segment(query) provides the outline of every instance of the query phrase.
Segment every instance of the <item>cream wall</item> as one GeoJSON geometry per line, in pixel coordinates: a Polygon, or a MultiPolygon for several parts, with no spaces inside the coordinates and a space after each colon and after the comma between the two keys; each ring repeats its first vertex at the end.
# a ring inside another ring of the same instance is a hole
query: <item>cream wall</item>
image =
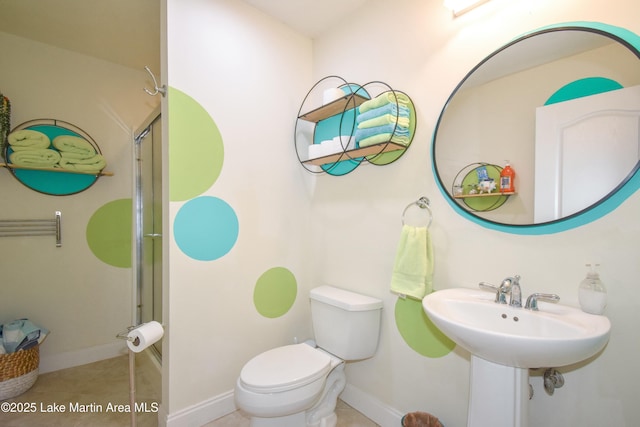
{"type": "MultiPolygon", "coordinates": [[[[243,364],[258,353],[272,347],[293,342],[294,337],[304,340],[310,337],[307,294],[312,284],[307,273],[309,258],[313,243],[309,236],[309,188],[312,182],[297,162],[292,137],[298,108],[311,82],[311,41],[239,1],[180,0],[167,2],[167,71],[168,85],[187,94],[205,109],[220,130],[224,148],[224,159],[221,174],[211,187],[201,195],[220,198],[230,205],[238,216],[239,228],[238,240],[228,254],[214,261],[199,261],[185,255],[172,238],[168,244],[170,289],[167,302],[170,319],[163,358],[165,389],[163,398],[170,423],[192,405],[205,405],[211,400],[228,398],[243,364]],[[278,265],[294,273],[298,286],[297,300],[286,315],[272,319],[261,316],[252,302],[257,279],[267,270],[278,265]]],[[[175,201],[169,204],[168,226],[172,229],[164,235],[172,235],[174,218],[185,202],[175,201]]],[[[169,157],[168,171],[175,174],[169,157]]],[[[169,129],[172,112],[169,104],[169,129]]],[[[169,145],[181,143],[170,139],[169,145]]]]}
{"type": "Polygon", "coordinates": [[[1,219],[52,218],[56,210],[62,211],[62,248],[56,248],[53,237],[22,237],[0,238],[0,268],[2,275],[0,290],[0,323],[25,316],[50,330],[51,334],[41,347],[41,372],[58,369],[123,353],[123,342],[116,342],[114,335],[133,323],[132,290],[133,277],[131,268],[116,268],[101,261],[90,251],[86,237],[87,222],[96,209],[113,200],[132,197],[132,132],[152,110],[159,100],[148,97],[141,89],[147,83],[144,71],[132,69],[0,32],[0,47],[3,57],[0,73],[0,90],[12,101],[12,126],[32,119],[53,118],[69,122],[86,131],[99,145],[114,176],[100,178],[92,187],[78,194],[66,196],[49,196],[28,189],[11,176],[7,169],[0,170],[0,185],[2,196],[1,219]]]}
{"type": "Polygon", "coordinates": [[[381,80],[411,95],[418,114],[418,127],[412,147],[397,163],[383,167],[361,167],[345,177],[318,177],[312,200],[313,242],[327,242],[314,252],[311,276],[380,297],[385,301],[385,318],[379,352],[373,359],[347,367],[349,385],[374,395],[381,402],[402,412],[425,409],[438,415],[446,425],[466,425],[469,354],[459,349],[440,359],[423,358],[405,345],[395,326],[393,313],[395,298],[388,290],[403,208],[423,194],[431,199],[434,219],[431,231],[436,250],[435,289],[458,286],[475,287],[479,281],[497,282],[507,275],[521,274],[523,293],[548,292],[558,293],[566,304],[577,305],[577,286],[585,274],[585,262],[600,262],[602,277],[609,290],[609,303],[606,313],[613,325],[610,343],[601,355],[589,363],[561,368],[567,383],[551,397],[544,394],[541,378],[533,376],[532,425],[558,426],[609,425],[632,426],[640,420],[634,384],[639,380],[634,355],[640,350],[637,313],[640,294],[636,281],[640,271],[638,241],[640,230],[637,219],[640,212],[639,194],[635,194],[607,217],[565,233],[536,236],[519,236],[489,230],[459,217],[439,192],[431,169],[429,149],[435,124],[448,95],[472,67],[498,47],[524,33],[549,24],[570,21],[598,21],[627,28],[640,34],[637,18],[640,6],[632,1],[601,2],[574,0],[507,1],[494,0],[454,21],[439,1],[402,0],[394,3],[374,0],[362,11],[314,42],[314,79],[333,73],[355,82],[381,80]],[[339,225],[326,219],[330,213],[341,218],[339,225]]]}

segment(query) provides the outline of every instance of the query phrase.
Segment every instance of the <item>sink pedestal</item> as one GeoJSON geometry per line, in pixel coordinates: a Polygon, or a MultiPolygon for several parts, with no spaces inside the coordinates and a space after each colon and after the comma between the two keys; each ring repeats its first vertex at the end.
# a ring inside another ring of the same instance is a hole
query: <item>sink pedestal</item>
{"type": "Polygon", "coordinates": [[[470,390],[467,427],[528,427],[529,387],[529,373],[528,369],[510,367],[490,362],[477,356],[471,355],[470,390]]]}

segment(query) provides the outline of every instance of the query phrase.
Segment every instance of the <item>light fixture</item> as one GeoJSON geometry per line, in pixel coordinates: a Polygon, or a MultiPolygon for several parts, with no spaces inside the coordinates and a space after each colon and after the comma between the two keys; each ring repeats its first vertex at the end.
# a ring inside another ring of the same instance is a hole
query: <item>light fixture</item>
{"type": "Polygon", "coordinates": [[[455,17],[459,16],[475,8],[484,3],[488,2],[490,0],[444,0],[444,5],[452,11],[455,17]]]}

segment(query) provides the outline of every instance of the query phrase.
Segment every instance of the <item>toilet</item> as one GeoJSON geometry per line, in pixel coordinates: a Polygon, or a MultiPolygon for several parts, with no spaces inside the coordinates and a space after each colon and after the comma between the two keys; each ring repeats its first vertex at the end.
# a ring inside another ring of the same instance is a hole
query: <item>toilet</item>
{"type": "Polygon", "coordinates": [[[245,364],[236,383],[235,392],[236,405],[251,417],[251,427],[335,427],[337,420],[335,409],[338,396],[344,389],[347,380],[344,371],[345,362],[367,359],[375,354],[378,343],[381,319],[382,301],[378,299],[331,286],[321,286],[310,290],[312,324],[316,340],[274,348],[258,355],[245,364]]]}

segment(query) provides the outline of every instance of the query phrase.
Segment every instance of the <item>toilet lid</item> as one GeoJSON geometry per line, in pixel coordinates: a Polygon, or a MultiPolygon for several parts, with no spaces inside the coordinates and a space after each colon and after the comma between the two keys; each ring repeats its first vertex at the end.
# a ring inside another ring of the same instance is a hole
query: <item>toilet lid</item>
{"type": "Polygon", "coordinates": [[[280,392],[303,386],[325,376],[331,368],[331,359],[329,355],[306,344],[305,343],[284,346],[269,350],[251,359],[243,368],[240,375],[240,379],[245,387],[250,390],[263,393],[270,392],[280,392]]]}

